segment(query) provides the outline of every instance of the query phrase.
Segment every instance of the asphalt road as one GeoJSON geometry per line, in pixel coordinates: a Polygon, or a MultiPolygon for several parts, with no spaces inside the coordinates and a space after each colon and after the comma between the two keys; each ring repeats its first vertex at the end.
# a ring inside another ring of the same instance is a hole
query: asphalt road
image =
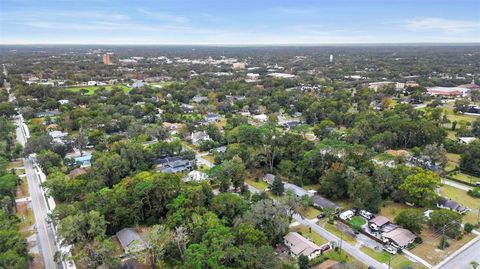
{"type": "Polygon", "coordinates": [[[443,184],[447,185],[463,190],[468,191],[472,189],[472,187],[466,185],[453,181],[443,178],[442,181],[443,184]]]}
{"type": "MultiPolygon", "coordinates": [[[[35,226],[37,234],[37,238],[39,243],[42,255],[44,259],[45,268],[51,269],[62,268],[62,266],[57,265],[54,260],[54,256],[57,249],[55,242],[55,237],[53,233],[51,225],[46,221],[48,209],[46,200],[41,189],[40,182],[36,171],[34,167],[34,161],[30,158],[24,158],[23,162],[26,173],[26,178],[28,183],[28,187],[31,199],[31,204],[35,219],[35,226]]],[[[16,133],[18,142],[25,146],[27,139],[25,136],[22,123],[20,117],[16,117],[15,121],[17,125],[16,133]]]]}
{"type": "Polygon", "coordinates": [[[439,267],[441,269],[459,269],[472,268],[469,263],[476,260],[479,264],[480,262],[480,240],[477,240],[476,242],[458,254],[446,263],[439,267]]]}

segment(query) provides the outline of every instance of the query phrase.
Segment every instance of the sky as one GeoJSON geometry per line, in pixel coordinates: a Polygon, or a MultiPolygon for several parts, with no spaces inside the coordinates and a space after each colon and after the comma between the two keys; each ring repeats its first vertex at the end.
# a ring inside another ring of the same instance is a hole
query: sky
{"type": "Polygon", "coordinates": [[[369,43],[460,43],[480,42],[480,0],[278,0],[73,0],[0,0],[0,44],[199,44],[251,45],[260,44],[346,44],[369,43]]]}

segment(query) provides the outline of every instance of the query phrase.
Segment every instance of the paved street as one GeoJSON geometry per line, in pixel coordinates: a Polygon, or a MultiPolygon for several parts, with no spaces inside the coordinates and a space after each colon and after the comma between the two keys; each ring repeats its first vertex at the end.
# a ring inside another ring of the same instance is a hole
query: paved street
{"type": "MultiPolygon", "coordinates": [[[[26,173],[26,178],[28,183],[28,187],[30,195],[32,209],[34,213],[35,223],[35,227],[40,248],[41,248],[41,253],[44,259],[45,268],[63,268],[61,264],[55,263],[54,256],[57,250],[58,250],[55,241],[55,237],[51,225],[46,220],[48,216],[48,209],[46,199],[43,194],[37,172],[35,169],[34,162],[31,158],[24,158],[23,162],[26,173]]],[[[26,133],[26,128],[20,116],[15,116],[16,132],[16,140],[23,145],[25,145],[27,140],[26,133]]],[[[10,94],[10,88],[7,83],[7,89],[10,94]]],[[[6,75],[6,70],[4,66],[4,72],[6,75]]],[[[10,100],[14,99],[12,94],[10,100]]]]}
{"type": "Polygon", "coordinates": [[[460,189],[467,191],[472,189],[472,187],[453,181],[443,178],[442,179],[442,183],[446,185],[447,185],[460,189]]]}
{"type": "Polygon", "coordinates": [[[476,242],[456,255],[450,260],[444,264],[437,268],[444,269],[459,269],[472,268],[469,263],[472,261],[476,261],[480,264],[480,240],[477,240],[476,242]]]}

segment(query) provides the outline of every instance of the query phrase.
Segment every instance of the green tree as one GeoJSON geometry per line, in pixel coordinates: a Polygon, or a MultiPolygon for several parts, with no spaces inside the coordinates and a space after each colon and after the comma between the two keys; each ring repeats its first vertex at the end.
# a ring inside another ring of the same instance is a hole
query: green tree
{"type": "Polygon", "coordinates": [[[306,256],[302,254],[298,257],[298,265],[299,269],[308,269],[309,267],[309,258],[306,256]]]}
{"type": "Polygon", "coordinates": [[[51,173],[53,169],[62,167],[62,161],[63,163],[62,157],[58,154],[54,152],[49,150],[45,150],[37,154],[37,158],[38,162],[41,167],[47,174],[51,173]]]}
{"type": "Polygon", "coordinates": [[[421,206],[426,206],[431,204],[436,201],[437,195],[435,191],[438,186],[440,186],[440,177],[431,171],[425,170],[420,168],[416,168],[413,174],[408,176],[405,180],[400,186],[400,189],[405,193],[407,201],[414,203],[421,206]]]}
{"type": "Polygon", "coordinates": [[[456,212],[445,209],[439,209],[441,210],[436,210],[431,213],[428,223],[436,232],[445,232],[445,234],[452,238],[456,238],[460,235],[461,231],[461,222],[462,216],[456,212]]]}
{"type": "Polygon", "coordinates": [[[417,234],[419,234],[421,231],[423,227],[424,221],[424,217],[423,213],[415,209],[408,209],[401,212],[397,215],[395,219],[395,223],[417,234]]]}
{"type": "Polygon", "coordinates": [[[272,193],[278,196],[279,196],[283,195],[284,191],[284,184],[282,180],[277,176],[276,176],[274,180],[270,189],[271,189],[272,193]]]}
{"type": "Polygon", "coordinates": [[[222,193],[212,198],[210,205],[210,210],[217,214],[221,218],[227,221],[230,225],[236,217],[243,215],[243,213],[247,211],[249,207],[246,201],[240,196],[235,194],[229,193],[222,193]]]}
{"type": "Polygon", "coordinates": [[[466,146],[464,151],[462,152],[461,157],[460,164],[460,168],[465,170],[471,173],[479,174],[480,176],[480,140],[475,140],[466,146]]]}

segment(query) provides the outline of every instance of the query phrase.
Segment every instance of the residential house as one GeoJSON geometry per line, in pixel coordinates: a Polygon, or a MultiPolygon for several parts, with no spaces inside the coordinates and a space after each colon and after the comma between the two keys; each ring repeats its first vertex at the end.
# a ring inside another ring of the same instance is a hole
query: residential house
{"type": "Polygon", "coordinates": [[[133,253],[137,253],[142,251],[147,248],[147,244],[140,236],[135,229],[131,228],[124,228],[116,233],[116,236],[126,254],[133,253]]]}
{"type": "Polygon", "coordinates": [[[285,191],[290,190],[291,190],[295,193],[297,197],[301,197],[307,195],[307,196],[311,196],[313,195],[304,189],[296,185],[290,183],[284,182],[284,187],[285,191]]]}
{"type": "Polygon", "coordinates": [[[222,153],[226,153],[227,148],[226,146],[222,146],[211,150],[213,152],[222,153]]]}
{"type": "Polygon", "coordinates": [[[275,179],[275,175],[271,174],[265,174],[265,177],[264,175],[263,180],[267,182],[267,183],[271,185],[271,183],[272,185],[275,179]]]}
{"type": "Polygon", "coordinates": [[[196,103],[207,102],[208,100],[209,99],[205,96],[201,96],[197,95],[193,97],[192,100],[192,101],[196,103]]]}
{"type": "Polygon", "coordinates": [[[312,200],[313,206],[321,209],[324,210],[327,208],[331,208],[335,211],[333,212],[337,212],[342,208],[333,202],[319,195],[315,194],[312,198],[312,200]]]}
{"type": "Polygon", "coordinates": [[[311,260],[318,256],[321,252],[321,248],[317,245],[296,232],[289,232],[284,238],[284,244],[288,247],[291,254],[295,256],[299,256],[302,255],[306,256],[311,260]]]}
{"type": "Polygon", "coordinates": [[[260,114],[258,115],[254,115],[253,118],[258,121],[261,122],[266,122],[268,120],[268,116],[264,114],[260,114]]]}
{"type": "Polygon", "coordinates": [[[60,144],[64,144],[64,143],[63,139],[67,137],[68,135],[68,133],[59,131],[57,130],[53,130],[55,131],[51,131],[48,133],[49,135],[52,139],[54,143],[60,144]]]}
{"type": "Polygon", "coordinates": [[[402,228],[398,228],[388,232],[382,233],[382,236],[390,241],[391,245],[392,245],[397,248],[404,248],[408,246],[409,244],[413,243],[416,237],[417,236],[410,231],[406,229],[402,228]]]}
{"type": "Polygon", "coordinates": [[[80,164],[80,167],[90,167],[91,165],[91,163],[92,155],[86,155],[82,156],[76,157],[74,159],[76,164],[80,164]]]}
{"type": "Polygon", "coordinates": [[[208,123],[217,123],[215,122],[219,121],[220,117],[218,114],[212,113],[208,113],[205,117],[205,121],[208,123]]]}
{"type": "Polygon", "coordinates": [[[131,84],[131,88],[140,88],[145,86],[146,84],[141,80],[136,80],[131,84]]]}
{"type": "Polygon", "coordinates": [[[69,103],[69,100],[67,99],[62,99],[58,101],[61,105],[64,105],[69,103]]]}
{"type": "Polygon", "coordinates": [[[440,197],[437,202],[437,204],[436,204],[438,208],[447,209],[461,214],[465,214],[470,211],[472,210],[467,207],[463,206],[460,204],[450,199],[444,198],[445,197],[440,197]]]}
{"type": "Polygon", "coordinates": [[[193,132],[191,135],[192,144],[196,145],[196,146],[200,145],[203,141],[207,141],[211,140],[211,139],[208,134],[204,131],[199,131],[197,132],[193,132]]]}
{"type": "Polygon", "coordinates": [[[379,230],[383,227],[389,223],[390,223],[390,220],[388,218],[379,215],[369,221],[369,225],[370,229],[378,231],[379,230]]]}
{"type": "Polygon", "coordinates": [[[200,182],[206,180],[208,180],[209,176],[206,173],[199,171],[194,170],[194,171],[189,172],[185,178],[182,180],[185,182],[191,182],[189,181],[200,182]]]}
{"type": "Polygon", "coordinates": [[[187,160],[183,160],[182,158],[178,157],[168,157],[161,159],[157,160],[157,166],[160,170],[161,172],[166,173],[178,173],[182,172],[191,171],[193,167],[191,161],[187,160]]]}

